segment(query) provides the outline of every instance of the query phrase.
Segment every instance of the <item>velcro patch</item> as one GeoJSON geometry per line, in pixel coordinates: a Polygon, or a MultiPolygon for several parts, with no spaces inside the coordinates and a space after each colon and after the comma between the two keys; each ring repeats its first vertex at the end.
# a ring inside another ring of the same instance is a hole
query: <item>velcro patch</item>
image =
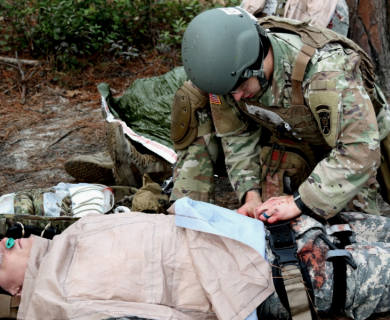
{"type": "Polygon", "coordinates": [[[330,90],[334,90],[336,87],[336,81],[334,80],[313,80],[310,85],[311,90],[323,90],[327,89],[330,90]]]}
{"type": "Polygon", "coordinates": [[[219,96],[214,94],[209,94],[209,99],[211,103],[221,105],[221,102],[219,96]]]}

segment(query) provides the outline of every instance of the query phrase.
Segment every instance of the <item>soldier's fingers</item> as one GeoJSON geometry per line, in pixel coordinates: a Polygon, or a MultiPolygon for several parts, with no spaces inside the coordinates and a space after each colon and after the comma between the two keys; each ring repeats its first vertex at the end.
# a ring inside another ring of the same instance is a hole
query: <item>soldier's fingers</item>
{"type": "Polygon", "coordinates": [[[237,212],[242,215],[246,216],[251,217],[253,218],[253,214],[250,213],[247,209],[248,208],[242,207],[238,209],[237,212]]]}
{"type": "Polygon", "coordinates": [[[257,219],[261,219],[259,220],[265,221],[267,219],[267,218],[263,216],[263,213],[267,210],[258,210],[256,209],[254,214],[254,218],[257,219]],[[264,218],[265,220],[263,220],[264,218]]]}
{"type": "Polygon", "coordinates": [[[254,211],[255,218],[258,219],[259,219],[259,216],[264,212],[268,210],[268,205],[267,203],[263,203],[257,207],[254,211]]]}
{"type": "MultiPolygon", "coordinates": [[[[267,215],[264,215],[265,214],[263,213],[259,215],[257,219],[263,221],[265,224],[268,220],[267,215]]],[[[266,211],[265,213],[266,214],[266,211]]]]}
{"type": "Polygon", "coordinates": [[[280,220],[281,220],[280,217],[281,216],[277,213],[274,213],[267,221],[268,224],[273,224],[280,220]]]}
{"type": "Polygon", "coordinates": [[[268,222],[269,219],[274,215],[275,211],[273,207],[272,206],[268,208],[266,208],[260,212],[259,210],[258,215],[258,219],[264,222],[268,222]]]}

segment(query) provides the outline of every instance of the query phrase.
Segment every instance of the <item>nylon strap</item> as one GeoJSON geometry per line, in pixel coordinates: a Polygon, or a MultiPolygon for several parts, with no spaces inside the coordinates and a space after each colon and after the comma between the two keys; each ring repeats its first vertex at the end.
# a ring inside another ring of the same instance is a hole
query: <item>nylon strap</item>
{"type": "Polygon", "coordinates": [[[272,175],[268,172],[266,176],[264,181],[262,181],[262,200],[265,201],[271,198],[272,197],[277,197],[281,195],[283,190],[283,181],[281,181],[283,178],[283,171],[278,173],[276,170],[274,175],[272,175]]]}
{"type": "Polygon", "coordinates": [[[347,231],[352,232],[350,225],[346,224],[334,224],[336,225],[332,225],[328,227],[326,227],[327,236],[328,235],[333,235],[335,233],[347,231]]]}
{"type": "Polygon", "coordinates": [[[303,320],[312,319],[310,311],[310,306],[307,294],[305,285],[303,281],[301,271],[297,265],[286,265],[282,270],[282,274],[290,308],[291,316],[293,320],[303,320]]]}
{"type": "Polygon", "coordinates": [[[20,296],[14,297],[6,295],[0,294],[0,317],[1,319],[5,318],[16,319],[18,308],[20,304],[20,296]]]}
{"type": "Polygon", "coordinates": [[[342,315],[341,310],[345,309],[346,295],[347,290],[346,261],[341,257],[333,259],[333,271],[334,275],[333,282],[333,293],[331,307],[331,311],[337,315],[342,315]]]}
{"type": "Polygon", "coordinates": [[[287,0],[278,0],[277,3],[277,7],[275,11],[275,14],[280,16],[283,17],[285,12],[285,8],[287,0]]]}
{"type": "Polygon", "coordinates": [[[336,250],[330,250],[326,253],[325,258],[326,256],[326,260],[330,260],[336,257],[346,257],[353,258],[351,253],[347,250],[343,249],[338,249],[336,250]]]}
{"type": "Polygon", "coordinates": [[[213,131],[213,126],[211,121],[203,124],[198,127],[198,137],[207,135],[213,131]]]}
{"type": "Polygon", "coordinates": [[[301,50],[298,55],[294,65],[291,78],[292,80],[292,106],[300,105],[304,105],[304,100],[301,87],[305,72],[308,63],[316,51],[317,50],[313,47],[306,44],[301,48],[301,50]]]}
{"type": "Polygon", "coordinates": [[[307,278],[306,270],[301,274],[301,270],[305,269],[304,264],[297,258],[297,247],[294,234],[291,229],[290,221],[289,220],[266,226],[270,233],[269,242],[271,249],[275,256],[274,266],[272,267],[275,287],[283,305],[290,313],[292,320],[308,320],[312,319],[310,308],[310,302],[307,294],[311,295],[312,287],[310,278],[307,278]],[[303,273],[305,277],[309,283],[306,285],[303,279],[303,273]],[[279,285],[282,279],[284,285],[279,285]]]}

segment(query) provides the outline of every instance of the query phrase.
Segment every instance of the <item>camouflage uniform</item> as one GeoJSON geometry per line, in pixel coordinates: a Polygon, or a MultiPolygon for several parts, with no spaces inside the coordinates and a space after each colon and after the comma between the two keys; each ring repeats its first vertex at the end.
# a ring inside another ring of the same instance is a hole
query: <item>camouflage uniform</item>
{"type": "MultiPolygon", "coordinates": [[[[215,130],[203,136],[197,137],[195,141],[186,149],[177,151],[177,161],[174,170],[174,179],[175,183],[171,195],[170,201],[173,202],[184,196],[187,196],[194,200],[214,203],[214,169],[220,150],[220,144],[216,136],[215,130]]],[[[209,105],[197,112],[197,117],[199,121],[199,125],[203,125],[212,122],[210,107],[209,105]]]]}
{"type": "MultiPolygon", "coordinates": [[[[353,269],[347,264],[347,287],[345,307],[343,313],[353,319],[366,319],[373,313],[389,312],[390,308],[389,300],[390,262],[390,220],[386,218],[358,213],[340,213],[341,218],[348,223],[352,230],[351,244],[345,247],[352,255],[357,265],[357,269],[353,269]]],[[[292,228],[297,241],[298,255],[308,268],[314,292],[314,304],[318,313],[329,313],[331,305],[333,292],[333,263],[325,260],[325,255],[329,249],[325,243],[318,236],[322,233],[326,234],[325,225],[303,214],[292,222],[292,228]]],[[[261,306],[261,315],[265,317],[270,316],[286,319],[289,315],[274,292],[261,306]]],[[[268,259],[271,263],[274,259],[274,256],[268,245],[266,249],[268,259]]]]}
{"type": "MultiPolygon", "coordinates": [[[[16,215],[30,215],[45,216],[44,201],[44,193],[54,193],[56,192],[55,188],[39,188],[37,189],[30,189],[16,192],[14,200],[14,210],[16,215]]],[[[62,200],[61,207],[60,216],[71,216],[71,200],[69,196],[67,196],[62,200]]]]}
{"type": "MultiPolygon", "coordinates": [[[[287,1],[280,0],[276,2],[268,0],[264,1],[257,1],[243,0],[240,5],[240,7],[254,15],[261,18],[271,14],[282,17],[303,21],[310,17],[309,12],[306,12],[307,8],[306,5],[312,6],[316,6],[316,3],[312,1],[307,1],[301,5],[300,10],[296,11],[301,11],[302,17],[291,16],[285,12],[286,6],[287,1]],[[262,6],[265,6],[261,9],[264,11],[259,11],[262,6]],[[273,3],[275,7],[271,4],[273,3]]],[[[332,30],[347,37],[349,25],[349,12],[348,5],[345,0],[338,0],[333,14],[330,18],[330,21],[327,28],[332,30]]],[[[320,26],[325,26],[325,25],[314,23],[320,26]]],[[[296,3],[290,5],[294,6],[296,3]]],[[[326,13],[324,17],[325,20],[326,13]]]]}
{"type": "Polygon", "coordinates": [[[328,28],[345,36],[347,36],[349,27],[349,10],[348,5],[345,0],[339,0],[336,5],[335,11],[332,18],[327,27],[328,28]]]}
{"type": "MultiPolygon", "coordinates": [[[[308,179],[300,185],[299,190],[303,201],[309,208],[322,217],[330,217],[341,211],[356,211],[379,215],[376,199],[378,184],[375,177],[380,161],[380,141],[389,131],[389,109],[382,94],[377,87],[377,93],[381,98],[385,111],[385,115],[377,119],[370,99],[363,85],[361,73],[359,69],[360,56],[352,50],[343,48],[339,43],[330,43],[315,52],[306,69],[302,85],[302,90],[306,106],[310,106],[302,117],[308,123],[303,127],[291,125],[290,131],[285,130],[266,115],[275,111],[295,114],[292,102],[292,87],[291,78],[292,70],[303,43],[299,36],[280,33],[268,33],[274,56],[274,69],[272,83],[265,92],[259,92],[255,97],[237,102],[229,95],[220,96],[210,95],[211,112],[217,135],[221,137],[227,169],[231,183],[241,203],[246,192],[251,189],[260,189],[259,142],[262,126],[256,126],[243,112],[280,136],[293,140],[297,143],[306,143],[313,148],[318,163],[308,179]],[[330,100],[338,108],[331,117],[334,124],[329,135],[322,134],[317,116],[313,110],[317,105],[328,104],[330,100]],[[260,103],[265,109],[259,108],[260,103]]],[[[201,169],[201,159],[207,157],[202,149],[196,143],[203,138],[199,137],[187,149],[179,152],[175,173],[175,184],[171,201],[190,194],[193,199],[205,201],[213,197],[203,194],[205,189],[194,184],[192,172],[183,170],[190,162],[192,171],[202,172],[202,181],[213,181],[213,171],[201,169]],[[182,188],[184,180],[187,187],[182,188]]],[[[210,187],[207,192],[214,189],[210,187]]]]}

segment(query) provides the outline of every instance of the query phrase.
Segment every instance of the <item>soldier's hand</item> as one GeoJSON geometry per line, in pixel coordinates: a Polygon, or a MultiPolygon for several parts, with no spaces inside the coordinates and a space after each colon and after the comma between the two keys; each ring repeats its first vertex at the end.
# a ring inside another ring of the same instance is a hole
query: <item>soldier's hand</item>
{"type": "Polygon", "coordinates": [[[293,195],[289,195],[287,196],[283,196],[270,198],[270,199],[263,203],[255,209],[255,218],[267,223],[272,224],[278,221],[283,220],[288,220],[299,216],[302,212],[296,205],[293,199],[293,195]]]}
{"type": "Polygon", "coordinates": [[[249,191],[246,193],[245,200],[245,204],[237,210],[238,213],[249,217],[254,218],[255,216],[255,209],[262,204],[261,198],[260,194],[254,191],[249,191]]]}

